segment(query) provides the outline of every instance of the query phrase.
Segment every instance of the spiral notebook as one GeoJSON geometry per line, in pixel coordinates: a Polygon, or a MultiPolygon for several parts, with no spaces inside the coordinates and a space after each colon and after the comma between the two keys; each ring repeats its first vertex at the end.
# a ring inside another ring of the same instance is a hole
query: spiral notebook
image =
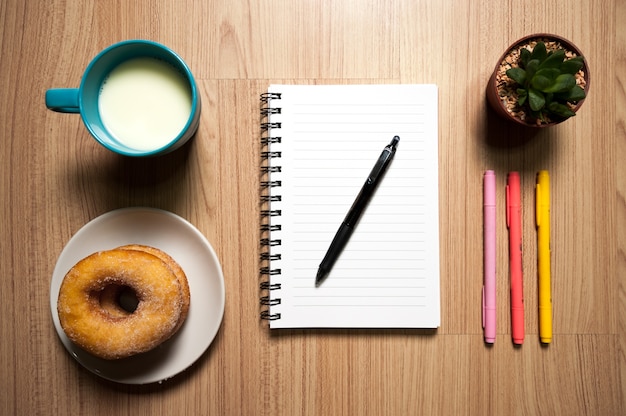
{"type": "Polygon", "coordinates": [[[273,85],[261,96],[262,166],[262,222],[261,317],[268,320],[270,328],[437,328],[440,324],[439,236],[438,215],[438,91],[436,85],[273,85]],[[314,286],[317,269],[341,223],[383,149],[395,135],[401,137],[396,154],[355,229],[354,233],[321,287],[314,286]]]}

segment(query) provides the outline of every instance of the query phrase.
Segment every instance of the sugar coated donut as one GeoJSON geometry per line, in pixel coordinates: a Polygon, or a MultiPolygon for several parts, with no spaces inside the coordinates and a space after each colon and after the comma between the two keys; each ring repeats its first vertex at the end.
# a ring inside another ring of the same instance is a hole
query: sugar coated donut
{"type": "Polygon", "coordinates": [[[172,336],[180,326],[188,311],[189,301],[181,284],[179,278],[170,265],[159,257],[144,250],[134,250],[118,248],[95,253],[79,261],[65,276],[60,288],[57,306],[60,323],[65,333],[71,341],[92,354],[103,359],[120,359],[151,350],[172,336]],[[126,294],[131,299],[130,306],[120,299],[126,294]]]}
{"type": "Polygon", "coordinates": [[[176,330],[178,330],[185,320],[189,311],[190,303],[190,291],[187,278],[183,270],[177,262],[173,258],[163,251],[157,248],[144,245],[134,244],[119,247],[120,249],[144,251],[159,258],[167,264],[176,276],[180,285],[182,293],[182,301],[181,316],[176,330]]]}

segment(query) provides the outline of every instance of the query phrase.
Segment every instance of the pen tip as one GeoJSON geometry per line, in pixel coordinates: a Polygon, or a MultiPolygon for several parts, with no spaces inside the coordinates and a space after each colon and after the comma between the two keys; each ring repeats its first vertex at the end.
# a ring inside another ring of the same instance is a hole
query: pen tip
{"type": "Polygon", "coordinates": [[[326,273],[324,269],[320,268],[317,273],[315,281],[315,286],[320,288],[321,284],[326,276],[326,273]]]}

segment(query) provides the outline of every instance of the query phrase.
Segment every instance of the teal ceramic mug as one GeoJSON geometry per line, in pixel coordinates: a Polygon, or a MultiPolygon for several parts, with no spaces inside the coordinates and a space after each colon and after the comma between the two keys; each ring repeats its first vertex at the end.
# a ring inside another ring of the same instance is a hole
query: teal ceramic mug
{"type": "Polygon", "coordinates": [[[201,104],[199,92],[191,72],[187,65],[175,52],[163,45],[147,40],[128,40],[110,46],[98,54],[90,63],[84,73],[79,87],[46,90],[45,101],[48,108],[55,111],[67,113],[80,113],[83,122],[93,137],[106,148],[122,155],[139,157],[165,154],[179,148],[195,134],[199,124],[201,104]]]}

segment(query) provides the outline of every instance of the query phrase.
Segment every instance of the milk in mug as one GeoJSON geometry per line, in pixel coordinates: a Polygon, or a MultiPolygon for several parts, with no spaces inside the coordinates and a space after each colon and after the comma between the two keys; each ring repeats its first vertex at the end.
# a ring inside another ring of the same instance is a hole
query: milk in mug
{"type": "Polygon", "coordinates": [[[100,91],[98,107],[103,124],[120,143],[137,150],[149,150],[158,149],[168,144],[180,134],[190,117],[192,106],[192,95],[189,84],[185,77],[168,63],[152,58],[142,57],[125,61],[112,70],[105,80],[100,91]]]}

